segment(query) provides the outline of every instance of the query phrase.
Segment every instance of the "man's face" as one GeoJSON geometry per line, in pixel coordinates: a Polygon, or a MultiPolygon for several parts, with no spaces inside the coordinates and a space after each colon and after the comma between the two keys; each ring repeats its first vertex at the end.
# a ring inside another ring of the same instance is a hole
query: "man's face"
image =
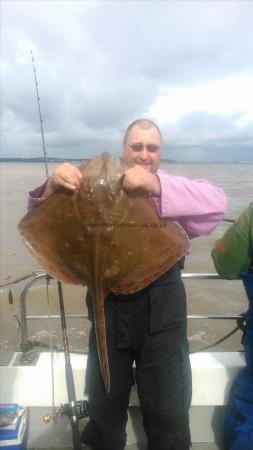
{"type": "Polygon", "coordinates": [[[152,127],[147,129],[143,129],[136,125],[130,131],[127,136],[126,141],[123,145],[123,155],[124,161],[128,167],[132,167],[136,165],[139,165],[150,172],[154,173],[158,168],[160,163],[161,157],[162,145],[161,138],[156,128],[152,127]]]}

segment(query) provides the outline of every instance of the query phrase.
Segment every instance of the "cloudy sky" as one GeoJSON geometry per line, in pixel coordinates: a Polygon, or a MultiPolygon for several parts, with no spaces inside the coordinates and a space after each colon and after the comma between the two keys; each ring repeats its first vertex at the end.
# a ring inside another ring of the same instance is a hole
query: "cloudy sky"
{"type": "Polygon", "coordinates": [[[37,157],[42,155],[42,147],[31,54],[33,50],[37,73],[47,152],[50,157],[82,158],[91,156],[105,150],[120,156],[122,136],[127,125],[136,118],[145,117],[153,119],[160,125],[164,139],[164,157],[183,161],[216,161],[253,160],[253,1],[171,0],[164,1],[136,0],[73,1],[1,0],[1,51],[2,65],[1,88],[1,114],[2,118],[1,157],[37,157]]]}

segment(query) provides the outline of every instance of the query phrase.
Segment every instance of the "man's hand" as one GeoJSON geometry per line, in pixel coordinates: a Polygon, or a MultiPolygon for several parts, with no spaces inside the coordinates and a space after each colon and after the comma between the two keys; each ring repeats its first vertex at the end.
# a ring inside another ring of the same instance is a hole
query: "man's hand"
{"type": "Polygon", "coordinates": [[[125,176],[123,181],[123,185],[124,189],[128,191],[132,191],[138,188],[142,188],[153,195],[158,196],[160,195],[161,191],[160,183],[159,179],[156,175],[152,173],[140,166],[137,165],[124,171],[125,176]]]}
{"type": "Polygon", "coordinates": [[[54,192],[61,186],[67,189],[74,191],[80,188],[83,181],[83,176],[80,170],[75,166],[71,164],[67,163],[63,163],[55,168],[54,172],[52,174],[49,178],[46,185],[45,189],[42,195],[45,199],[54,192]]]}

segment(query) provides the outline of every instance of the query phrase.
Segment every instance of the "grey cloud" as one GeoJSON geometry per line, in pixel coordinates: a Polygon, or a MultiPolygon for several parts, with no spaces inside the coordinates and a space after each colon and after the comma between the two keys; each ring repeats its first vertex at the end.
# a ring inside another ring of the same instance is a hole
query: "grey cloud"
{"type": "MultiPolygon", "coordinates": [[[[253,37],[251,30],[253,7],[251,2],[179,2],[148,1],[120,2],[111,1],[103,2],[49,2],[11,1],[3,4],[2,25],[3,29],[2,56],[5,66],[2,78],[2,106],[3,126],[2,141],[3,155],[17,156],[26,154],[31,156],[40,152],[41,140],[31,59],[27,42],[31,43],[35,55],[46,140],[51,156],[66,156],[71,152],[76,157],[82,157],[84,150],[90,156],[95,152],[109,148],[117,154],[124,129],[128,123],[137,117],[144,116],[162,90],[179,85],[190,85],[243,71],[249,73],[252,69],[253,37]]],[[[244,140],[247,132],[251,143],[252,129],[244,130],[244,137],[233,126],[233,117],[223,118],[201,114],[184,118],[174,127],[169,126],[165,133],[169,145],[188,145],[187,157],[194,158],[193,146],[207,145],[216,132],[217,141],[211,140],[214,146],[224,143],[231,133],[231,139],[244,140]]]]}
{"type": "Polygon", "coordinates": [[[241,113],[233,114],[214,114],[203,112],[195,112],[184,117],[175,125],[164,131],[165,141],[168,144],[164,154],[169,154],[172,159],[177,159],[185,161],[223,161],[238,161],[236,160],[252,161],[253,151],[253,125],[250,124],[242,129],[238,129],[236,123],[241,117],[241,113]]]}

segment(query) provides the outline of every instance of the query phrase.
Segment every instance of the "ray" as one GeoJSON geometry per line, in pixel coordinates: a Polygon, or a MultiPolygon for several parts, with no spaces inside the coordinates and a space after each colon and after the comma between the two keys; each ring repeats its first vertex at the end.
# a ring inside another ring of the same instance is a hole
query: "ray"
{"type": "Polygon", "coordinates": [[[106,391],[110,393],[110,372],[107,352],[104,310],[104,302],[108,292],[123,294],[134,293],[144,288],[166,271],[185,255],[189,249],[189,241],[183,229],[174,221],[159,218],[155,204],[149,194],[139,189],[129,193],[122,188],[123,170],[121,161],[106,152],[79,166],[85,180],[78,192],[70,192],[64,189],[60,189],[23,217],[18,226],[20,232],[31,254],[51,276],[65,283],[87,285],[92,293],[98,354],[106,391]]]}

